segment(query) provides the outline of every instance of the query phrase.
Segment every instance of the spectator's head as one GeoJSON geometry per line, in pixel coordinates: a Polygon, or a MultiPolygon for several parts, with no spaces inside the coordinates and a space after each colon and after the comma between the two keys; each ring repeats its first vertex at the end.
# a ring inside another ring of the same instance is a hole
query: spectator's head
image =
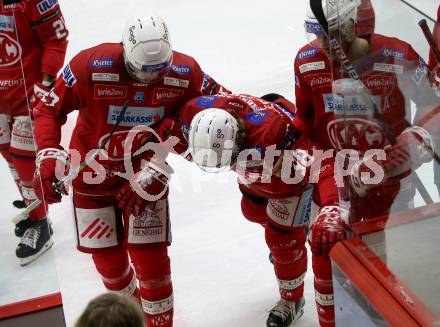
{"type": "Polygon", "coordinates": [[[107,293],[101,295],[90,301],[85,310],[79,318],[74,327],[145,327],[143,313],[139,303],[134,298],[113,293],[107,293]]]}

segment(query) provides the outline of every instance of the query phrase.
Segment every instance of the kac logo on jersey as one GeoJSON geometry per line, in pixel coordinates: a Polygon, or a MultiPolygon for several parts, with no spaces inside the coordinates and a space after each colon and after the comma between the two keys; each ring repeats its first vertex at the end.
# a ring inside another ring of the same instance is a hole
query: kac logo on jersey
{"type": "Polygon", "coordinates": [[[144,102],[145,98],[145,93],[143,92],[136,92],[134,96],[134,98],[133,98],[136,103],[140,103],[144,102]]]}
{"type": "Polygon", "coordinates": [[[19,43],[6,34],[0,33],[0,67],[4,67],[13,65],[18,62],[21,56],[22,50],[19,43]]]}
{"type": "Polygon", "coordinates": [[[70,65],[67,65],[63,70],[63,80],[65,81],[65,85],[70,88],[76,83],[76,79],[72,71],[71,70],[70,65]]]}
{"type": "Polygon", "coordinates": [[[44,0],[37,4],[37,7],[40,14],[43,14],[55,7],[57,4],[58,3],[57,0],[44,0]]]}
{"type": "Polygon", "coordinates": [[[187,75],[191,74],[191,67],[188,65],[173,65],[172,64],[171,69],[178,74],[183,75],[187,75]]]}
{"type": "Polygon", "coordinates": [[[93,68],[99,68],[97,69],[107,68],[111,68],[114,66],[115,62],[113,58],[97,58],[93,60],[92,65],[93,68]]]}
{"type": "Polygon", "coordinates": [[[203,97],[199,97],[196,102],[195,105],[199,107],[206,108],[212,107],[217,98],[217,96],[201,96],[203,97]]]}
{"type": "Polygon", "coordinates": [[[311,49],[306,49],[302,51],[298,54],[298,58],[299,60],[303,60],[309,58],[315,57],[317,54],[317,48],[309,48],[311,49]]]}
{"type": "Polygon", "coordinates": [[[401,60],[405,59],[405,55],[402,51],[395,49],[389,48],[385,48],[381,50],[381,53],[382,57],[389,58],[393,58],[397,60],[401,60]]]}
{"type": "Polygon", "coordinates": [[[246,121],[250,123],[255,125],[259,125],[263,123],[268,114],[268,112],[260,111],[256,111],[258,112],[253,112],[249,113],[246,117],[246,121]]]}
{"type": "Polygon", "coordinates": [[[0,31],[12,32],[15,31],[15,20],[13,16],[10,16],[0,15],[0,31]]]}

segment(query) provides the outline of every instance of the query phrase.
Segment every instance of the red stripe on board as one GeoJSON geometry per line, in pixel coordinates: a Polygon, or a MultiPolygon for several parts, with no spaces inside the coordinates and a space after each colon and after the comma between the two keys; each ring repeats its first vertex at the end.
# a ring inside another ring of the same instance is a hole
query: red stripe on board
{"type": "Polygon", "coordinates": [[[0,319],[2,319],[16,316],[33,312],[40,311],[62,305],[62,301],[61,292],[51,294],[47,295],[13,303],[1,306],[0,307],[0,319]]]}

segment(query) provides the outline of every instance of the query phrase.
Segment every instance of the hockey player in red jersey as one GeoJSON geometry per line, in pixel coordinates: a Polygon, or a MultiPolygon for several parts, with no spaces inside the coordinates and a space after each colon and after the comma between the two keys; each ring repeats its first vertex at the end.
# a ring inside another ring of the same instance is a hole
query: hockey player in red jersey
{"type": "MultiPolygon", "coordinates": [[[[35,147],[33,138],[31,117],[29,112],[36,103],[38,99],[47,94],[52,85],[57,73],[63,65],[67,44],[67,31],[61,11],[57,1],[26,0],[22,1],[4,0],[0,12],[0,139],[0,152],[7,162],[23,199],[14,201],[14,205],[21,208],[27,205],[36,199],[32,185],[32,181],[35,169],[35,147]]],[[[29,217],[16,225],[15,234],[21,238],[15,253],[23,265],[30,263],[46,250],[51,247],[53,243],[50,236],[52,232],[47,220],[47,211],[43,204],[29,213],[29,217]]]]}
{"type": "MultiPolygon", "coordinates": [[[[433,143],[431,138],[438,124],[430,120],[415,126],[406,120],[410,112],[410,100],[414,101],[424,114],[439,104],[427,82],[427,66],[410,45],[400,40],[373,33],[368,41],[356,35],[357,0],[344,0],[328,1],[322,0],[323,12],[328,23],[328,35],[310,8],[307,13],[305,29],[315,39],[298,51],[295,61],[295,71],[297,115],[293,124],[323,149],[353,149],[361,159],[352,161],[347,170],[350,175],[341,191],[341,198],[349,203],[349,218],[351,222],[388,214],[390,210],[404,210],[408,207],[415,191],[410,173],[425,162],[432,160],[433,143]],[[369,172],[374,165],[384,172],[384,178],[376,185],[366,182],[360,176],[369,172]],[[370,149],[377,149],[386,154],[386,159],[376,157],[363,156],[370,149]]],[[[337,217],[330,215],[318,216],[311,228],[310,240],[312,251],[313,270],[315,275],[316,304],[321,326],[334,326],[333,294],[331,267],[328,255],[331,245],[327,234],[339,235],[338,239],[345,237],[346,222],[341,218],[343,209],[339,209],[337,217]]],[[[348,167],[337,167],[342,171],[348,167]]]]}
{"type": "Polygon", "coordinates": [[[176,136],[181,140],[175,150],[188,155],[203,171],[218,171],[228,166],[238,174],[239,187],[242,193],[241,207],[243,215],[250,221],[258,223],[264,227],[266,242],[273,257],[274,270],[278,282],[281,299],[272,309],[267,320],[267,327],[288,327],[303,314],[303,283],[307,267],[307,256],[305,247],[306,235],[310,212],[311,189],[306,187],[309,181],[311,154],[311,146],[307,139],[299,136],[298,132],[292,125],[296,106],[277,94],[270,94],[261,98],[240,94],[234,95],[202,96],[189,101],[179,112],[175,120],[165,119],[162,125],[160,134],[166,139],[167,135],[176,136]],[[288,176],[280,173],[279,163],[284,162],[283,169],[287,168],[288,176]],[[295,150],[289,161],[286,152],[280,156],[282,150],[295,150]],[[282,177],[291,177],[292,164],[296,179],[289,182],[282,177]],[[272,168],[271,159],[276,163],[272,168]]]}
{"type": "Polygon", "coordinates": [[[138,125],[155,128],[162,119],[172,114],[191,98],[202,95],[228,91],[203,72],[194,58],[172,50],[169,31],[164,20],[157,15],[131,19],[123,30],[122,43],[105,43],[80,52],[72,59],[56,82],[53,89],[34,110],[35,124],[35,135],[38,146],[37,161],[37,174],[34,183],[42,186],[37,191],[37,196],[45,198],[49,204],[61,201],[61,193],[51,186],[57,178],[56,163],[68,161],[68,154],[60,145],[61,127],[66,121],[66,115],[78,109],[78,119],[70,141],[71,166],[75,158],[83,160],[96,148],[105,144],[105,150],[73,179],[73,201],[78,250],[91,254],[96,267],[107,289],[139,297],[144,311],[147,327],[171,327],[173,322],[173,296],[169,258],[167,248],[171,241],[171,234],[168,209],[167,188],[172,169],[163,162],[144,164],[143,159],[151,160],[151,150],[134,156],[132,155],[150,140],[154,140],[152,133],[145,131],[130,135],[130,130],[138,125]],[[134,172],[130,175],[125,165],[126,160],[130,161],[134,172]],[[155,199],[140,196],[141,191],[161,198],[155,199]],[[108,142],[109,132],[119,123],[108,142]],[[132,151],[127,150],[127,142],[132,151]]]}

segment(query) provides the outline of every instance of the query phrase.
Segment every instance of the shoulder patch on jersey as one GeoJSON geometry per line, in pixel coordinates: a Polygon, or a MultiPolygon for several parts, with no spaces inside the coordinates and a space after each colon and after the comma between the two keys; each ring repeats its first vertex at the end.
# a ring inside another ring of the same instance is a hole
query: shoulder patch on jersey
{"type": "Polygon", "coordinates": [[[381,56],[387,58],[393,58],[397,60],[401,60],[405,59],[405,54],[400,50],[389,48],[383,48],[380,53],[381,53],[381,56]]]}
{"type": "Polygon", "coordinates": [[[217,96],[201,96],[203,97],[199,97],[196,102],[195,105],[199,107],[206,108],[212,107],[212,106],[215,102],[217,98],[217,96]]]}
{"type": "Polygon", "coordinates": [[[154,88],[153,90],[152,103],[155,104],[162,102],[169,102],[174,100],[184,95],[184,90],[179,90],[164,88],[154,88]]]}
{"type": "Polygon", "coordinates": [[[112,58],[97,58],[93,59],[91,66],[94,68],[100,69],[107,68],[112,68],[115,64],[115,60],[112,58]]]}
{"type": "Polygon", "coordinates": [[[398,74],[403,74],[404,72],[404,67],[401,65],[392,64],[380,63],[374,63],[373,68],[374,71],[378,71],[382,72],[398,74]]]}
{"type": "Polygon", "coordinates": [[[119,74],[111,73],[92,73],[92,80],[95,81],[106,81],[115,82],[119,82],[119,74]]]}
{"type": "Polygon", "coordinates": [[[73,87],[73,86],[77,81],[71,69],[69,63],[63,70],[63,80],[65,81],[65,85],[70,88],[73,87]]]}
{"type": "Polygon", "coordinates": [[[426,81],[428,79],[427,77],[429,72],[428,69],[426,62],[421,58],[419,58],[419,62],[416,70],[412,76],[412,80],[418,85],[420,85],[420,84],[425,77],[426,81]]]}
{"type": "Polygon", "coordinates": [[[315,57],[317,55],[318,51],[318,49],[316,48],[308,48],[298,53],[297,58],[299,60],[303,60],[309,58],[315,57]]]}
{"type": "Polygon", "coordinates": [[[58,1],[56,0],[44,0],[40,2],[37,5],[38,12],[41,14],[43,14],[47,12],[53,8],[58,4],[58,1]]]}
{"type": "Polygon", "coordinates": [[[259,125],[263,123],[268,114],[268,112],[262,111],[252,112],[247,115],[246,116],[246,121],[250,123],[255,125],[259,125]]]}
{"type": "Polygon", "coordinates": [[[187,80],[180,79],[168,77],[165,77],[163,83],[165,85],[180,87],[184,88],[188,88],[189,86],[189,81],[187,80]]]}
{"type": "Polygon", "coordinates": [[[187,75],[191,74],[191,66],[187,65],[173,65],[175,64],[171,65],[171,69],[178,74],[183,75],[187,75]]]}
{"type": "Polygon", "coordinates": [[[310,71],[320,70],[325,69],[325,62],[323,61],[319,61],[317,62],[313,62],[300,65],[299,68],[300,72],[303,73],[310,71]]]}
{"type": "Polygon", "coordinates": [[[15,19],[13,16],[1,15],[0,16],[0,31],[13,32],[15,31],[15,19]]]}

